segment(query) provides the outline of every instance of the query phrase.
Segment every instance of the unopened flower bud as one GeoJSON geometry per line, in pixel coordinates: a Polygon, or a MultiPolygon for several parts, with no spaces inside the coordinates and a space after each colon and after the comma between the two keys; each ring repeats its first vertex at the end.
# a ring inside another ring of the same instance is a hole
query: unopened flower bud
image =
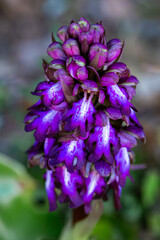
{"type": "Polygon", "coordinates": [[[98,69],[102,67],[106,60],[108,52],[107,54],[107,47],[105,45],[98,43],[96,43],[92,45],[91,46],[89,50],[89,62],[90,66],[95,67],[93,68],[98,69]]]}
{"type": "Polygon", "coordinates": [[[80,35],[82,32],[82,30],[80,26],[76,23],[72,23],[72,25],[71,23],[68,30],[70,34],[73,38],[77,38],[79,35],[80,37],[80,35]]]}
{"type": "Polygon", "coordinates": [[[110,40],[107,44],[108,51],[108,55],[106,61],[109,62],[115,61],[120,55],[122,50],[123,43],[118,39],[114,39],[110,40]]]}
{"type": "Polygon", "coordinates": [[[48,55],[54,59],[58,59],[65,60],[67,57],[64,52],[62,48],[62,47],[61,43],[57,42],[53,42],[55,43],[51,43],[47,49],[47,51],[48,55]]]}
{"type": "Polygon", "coordinates": [[[88,21],[82,17],[81,17],[79,21],[78,20],[78,25],[79,25],[83,32],[85,32],[89,31],[90,25],[88,21]]]}
{"type": "Polygon", "coordinates": [[[74,39],[70,39],[66,40],[63,44],[63,49],[65,53],[68,57],[76,55],[80,55],[80,51],[79,46],[76,40],[74,39]]]}
{"type": "Polygon", "coordinates": [[[90,26],[90,31],[92,34],[93,39],[93,43],[100,43],[100,41],[104,33],[104,28],[99,24],[95,24],[90,26]]]}
{"type": "Polygon", "coordinates": [[[57,33],[57,35],[62,42],[63,42],[68,39],[69,35],[68,37],[68,27],[67,26],[63,26],[60,28],[59,29],[57,33]]]}

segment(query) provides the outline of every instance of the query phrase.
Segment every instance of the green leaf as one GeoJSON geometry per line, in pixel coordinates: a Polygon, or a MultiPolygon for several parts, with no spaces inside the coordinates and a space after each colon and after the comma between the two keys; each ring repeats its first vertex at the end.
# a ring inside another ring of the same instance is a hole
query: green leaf
{"type": "Polygon", "coordinates": [[[149,226],[151,230],[155,235],[160,236],[160,213],[154,213],[156,214],[152,214],[152,215],[148,217],[149,226]]]}
{"type": "Polygon", "coordinates": [[[149,207],[153,206],[154,203],[158,194],[160,187],[160,181],[159,174],[155,171],[151,171],[147,173],[142,183],[142,200],[143,204],[145,207],[149,207]]]}

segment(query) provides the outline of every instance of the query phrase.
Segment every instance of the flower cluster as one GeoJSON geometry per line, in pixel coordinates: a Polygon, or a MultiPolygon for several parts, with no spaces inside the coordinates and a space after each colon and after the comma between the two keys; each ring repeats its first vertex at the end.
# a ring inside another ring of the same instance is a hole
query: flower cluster
{"type": "Polygon", "coordinates": [[[40,100],[30,108],[28,113],[25,118],[25,131],[34,131],[35,143],[28,151],[29,165],[32,166],[38,165],[42,168],[46,168],[45,181],[46,191],[48,196],[50,211],[56,210],[57,200],[61,203],[67,202],[71,208],[75,208],[84,205],[86,213],[90,212],[92,200],[100,198],[107,199],[107,194],[110,189],[113,189],[116,209],[120,207],[120,200],[121,190],[125,185],[127,177],[130,177],[130,164],[133,163],[134,155],[131,149],[137,144],[137,139],[144,140],[145,136],[141,125],[136,117],[136,109],[131,102],[132,99],[135,95],[135,88],[138,82],[137,78],[131,75],[130,71],[125,64],[119,61],[123,51],[124,43],[117,39],[113,39],[107,42],[104,29],[101,23],[90,25],[86,19],[82,18],[77,22],[72,21],[69,26],[63,26],[58,30],[57,35],[62,42],[57,42],[52,35],[52,42],[47,49],[47,53],[52,59],[48,64],[44,59],[43,66],[45,75],[44,81],[39,83],[32,95],[40,96],[40,100]]]}

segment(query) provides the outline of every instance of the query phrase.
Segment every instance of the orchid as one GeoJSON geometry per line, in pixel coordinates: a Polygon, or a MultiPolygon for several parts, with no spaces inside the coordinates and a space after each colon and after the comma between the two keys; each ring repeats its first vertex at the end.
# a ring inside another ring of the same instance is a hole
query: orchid
{"type": "Polygon", "coordinates": [[[137,139],[144,141],[145,137],[142,126],[139,122],[136,116],[137,109],[132,105],[132,99],[135,95],[135,91],[138,81],[136,77],[132,75],[126,64],[119,62],[125,44],[118,39],[107,40],[102,23],[92,24],[82,17],[78,22],[72,21],[69,26],[62,26],[57,32],[60,42],[56,41],[52,35],[52,42],[47,49],[47,53],[53,59],[48,63],[43,60],[44,76],[44,81],[39,83],[35,90],[32,94],[40,97],[40,100],[29,109],[25,119],[25,131],[34,131],[35,142],[28,152],[29,165],[32,166],[38,165],[46,170],[45,179],[50,211],[54,211],[57,206],[57,200],[61,203],[67,202],[71,208],[76,208],[83,205],[87,214],[91,211],[93,199],[101,199],[106,200],[109,189],[113,189],[116,209],[120,207],[120,198],[122,190],[125,185],[127,177],[130,177],[130,168],[132,163],[131,150],[137,143],[137,139]]]}

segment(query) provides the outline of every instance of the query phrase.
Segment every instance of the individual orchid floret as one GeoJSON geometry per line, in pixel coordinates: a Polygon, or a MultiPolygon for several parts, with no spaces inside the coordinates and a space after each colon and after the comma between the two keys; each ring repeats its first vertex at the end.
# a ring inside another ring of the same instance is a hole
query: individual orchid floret
{"type": "Polygon", "coordinates": [[[129,115],[130,113],[130,104],[128,100],[126,95],[123,93],[122,88],[121,90],[117,84],[116,85],[108,86],[107,88],[107,92],[109,96],[109,99],[112,105],[113,106],[121,109],[122,114],[125,115],[129,115]]]}
{"type": "Polygon", "coordinates": [[[35,130],[35,131],[34,135],[36,140],[40,142],[44,141],[46,136],[54,136],[59,132],[60,128],[60,120],[61,122],[63,112],[52,109],[51,110],[41,111],[36,111],[32,113],[30,113],[32,116],[32,120],[28,122],[26,122],[25,130],[28,132],[28,131],[32,131],[35,130]],[[39,117],[36,117],[37,116],[39,117]]]}
{"type": "Polygon", "coordinates": [[[83,203],[81,198],[78,192],[78,188],[83,184],[83,179],[81,175],[77,172],[72,173],[68,172],[67,168],[65,166],[61,167],[57,167],[55,171],[55,175],[58,181],[61,185],[62,194],[59,196],[59,200],[61,203],[65,201],[67,197],[70,201],[70,206],[73,207],[77,207],[81,205],[83,203]]]}
{"type": "Polygon", "coordinates": [[[71,131],[77,128],[79,128],[80,133],[82,137],[85,137],[87,132],[92,128],[93,122],[94,121],[93,114],[95,113],[95,109],[93,105],[92,100],[93,95],[91,94],[88,100],[87,98],[87,94],[85,91],[84,96],[82,99],[75,103],[73,103],[73,107],[69,110],[68,111],[65,116],[65,119],[70,118],[69,120],[70,120],[68,124],[67,122],[66,128],[67,132],[69,130],[71,131]]]}
{"type": "Polygon", "coordinates": [[[127,149],[128,148],[122,147],[119,151],[117,155],[115,157],[116,165],[118,174],[117,172],[117,174],[119,177],[119,182],[120,186],[124,187],[126,180],[127,176],[129,176],[130,161],[129,156],[127,149]]]}
{"type": "Polygon", "coordinates": [[[101,158],[104,153],[104,157],[105,155],[107,161],[112,163],[112,159],[113,160],[111,156],[110,145],[112,143],[114,144],[116,140],[116,137],[114,133],[114,130],[111,125],[108,117],[106,115],[106,125],[104,126],[97,126],[94,128],[94,132],[90,134],[88,141],[89,148],[91,152],[90,156],[89,156],[88,160],[92,162],[95,162],[101,159],[101,158]],[[94,146],[93,143],[95,143],[95,146],[93,149],[92,146],[94,146]]]}
{"type": "Polygon", "coordinates": [[[79,170],[84,166],[85,162],[86,153],[85,152],[85,145],[83,140],[75,140],[77,139],[69,141],[63,142],[62,141],[62,146],[60,147],[58,151],[59,151],[57,158],[57,161],[60,163],[64,162],[68,171],[70,172],[74,172],[74,168],[78,170],[79,170]]]}
{"type": "Polygon", "coordinates": [[[83,197],[84,205],[85,203],[85,208],[86,212],[89,212],[91,208],[90,204],[95,194],[98,195],[103,195],[104,191],[106,186],[104,178],[95,170],[94,170],[90,172],[89,176],[85,179],[86,191],[83,197]]]}
{"type": "Polygon", "coordinates": [[[37,86],[35,90],[35,92],[31,93],[34,95],[41,96],[43,100],[44,105],[48,107],[52,107],[50,106],[55,105],[62,103],[61,102],[65,100],[64,93],[63,95],[62,87],[60,82],[55,83],[51,82],[48,83],[44,81],[45,82],[40,82],[37,86]]]}

